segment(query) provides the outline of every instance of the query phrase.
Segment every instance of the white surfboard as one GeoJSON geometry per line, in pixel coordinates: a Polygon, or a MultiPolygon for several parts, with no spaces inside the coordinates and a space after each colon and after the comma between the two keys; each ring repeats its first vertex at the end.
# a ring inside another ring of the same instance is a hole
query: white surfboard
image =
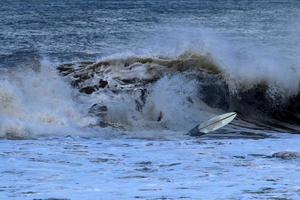
{"type": "Polygon", "coordinates": [[[189,132],[190,135],[195,136],[202,135],[216,130],[220,128],[221,128],[229,123],[235,118],[237,114],[235,112],[231,112],[229,113],[223,114],[212,118],[209,120],[204,122],[199,125],[198,125],[191,130],[189,132]]]}

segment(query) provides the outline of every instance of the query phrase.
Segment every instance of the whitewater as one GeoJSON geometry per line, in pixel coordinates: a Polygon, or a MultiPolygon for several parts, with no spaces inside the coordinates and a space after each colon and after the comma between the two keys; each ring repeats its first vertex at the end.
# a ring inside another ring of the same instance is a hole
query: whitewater
{"type": "Polygon", "coordinates": [[[75,0],[71,3],[66,1],[46,1],[42,4],[18,1],[4,1],[0,9],[0,98],[0,199],[57,199],[256,199],[298,199],[300,195],[299,176],[300,149],[299,145],[300,121],[300,68],[299,64],[300,42],[299,36],[300,26],[298,21],[300,5],[298,1],[216,1],[110,1],[104,2],[75,0]],[[190,129],[214,116],[233,111],[237,112],[237,118],[226,127],[200,137],[192,137],[187,134],[190,129]]]}

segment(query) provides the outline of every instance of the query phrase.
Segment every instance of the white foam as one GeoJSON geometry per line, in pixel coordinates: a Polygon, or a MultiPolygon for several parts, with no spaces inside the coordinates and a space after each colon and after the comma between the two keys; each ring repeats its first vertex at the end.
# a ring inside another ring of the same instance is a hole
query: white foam
{"type": "Polygon", "coordinates": [[[7,73],[3,73],[0,78],[0,136],[3,137],[8,134],[12,137],[16,136],[17,137],[53,134],[57,135],[62,134],[75,134],[80,132],[78,128],[86,126],[91,123],[94,123],[94,119],[84,117],[83,113],[79,105],[72,100],[71,89],[68,84],[64,82],[60,76],[56,74],[56,71],[50,63],[45,60],[41,62],[40,71],[35,71],[31,69],[23,69],[13,70],[7,73]]]}
{"type": "Polygon", "coordinates": [[[137,131],[138,130],[163,130],[186,131],[200,122],[207,120],[215,114],[220,113],[220,111],[210,108],[206,104],[201,101],[199,93],[200,91],[200,85],[197,80],[190,80],[183,74],[180,74],[172,76],[166,76],[157,81],[154,85],[147,88],[147,98],[141,112],[136,110],[136,101],[140,101],[140,89],[130,93],[112,93],[108,90],[101,91],[89,96],[86,100],[90,101],[90,105],[97,103],[107,106],[108,110],[105,120],[117,126],[123,127],[127,130],[137,131]]]}
{"type": "Polygon", "coordinates": [[[149,96],[147,100],[144,112],[144,117],[156,121],[161,111],[163,115],[162,122],[168,129],[174,130],[178,130],[182,131],[187,130],[193,126],[197,125],[199,122],[204,121],[211,117],[215,111],[207,106],[201,101],[199,97],[200,88],[199,82],[195,80],[191,80],[182,75],[176,75],[171,77],[167,76],[162,78],[151,88],[149,96]]]}
{"type": "Polygon", "coordinates": [[[288,49],[291,51],[279,51],[285,47],[264,46],[263,44],[258,44],[252,41],[248,40],[249,38],[230,40],[212,30],[202,27],[194,28],[178,25],[161,27],[161,31],[150,37],[137,52],[141,52],[145,55],[151,55],[173,57],[175,58],[187,51],[198,53],[211,56],[216,63],[227,75],[233,90],[241,85],[250,87],[259,82],[265,82],[274,87],[283,95],[289,96],[298,92],[300,87],[300,77],[299,79],[300,70],[299,59],[295,56],[292,60],[289,55],[293,52],[297,55],[299,52],[299,39],[292,37],[291,40],[295,41],[295,46],[288,49]]]}

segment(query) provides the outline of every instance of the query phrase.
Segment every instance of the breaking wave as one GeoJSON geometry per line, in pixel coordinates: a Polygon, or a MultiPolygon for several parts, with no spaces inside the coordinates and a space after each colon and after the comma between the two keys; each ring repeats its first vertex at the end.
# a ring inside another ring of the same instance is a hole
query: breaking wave
{"type": "Polygon", "coordinates": [[[174,130],[186,130],[193,125],[215,114],[230,111],[238,111],[240,119],[259,125],[287,130],[297,130],[300,121],[299,114],[299,89],[295,86],[293,91],[284,84],[280,84],[279,80],[260,77],[252,81],[239,79],[233,74],[229,73],[216,62],[209,54],[202,55],[191,52],[186,52],[175,58],[129,56],[124,58],[107,59],[94,63],[73,63],[61,65],[58,69],[62,75],[68,78],[72,85],[82,93],[94,100],[91,113],[95,114],[102,113],[102,126],[108,126],[112,123],[125,129],[143,129],[152,126],[174,130]]]}
{"type": "MultiPolygon", "coordinates": [[[[151,49],[136,50],[141,53],[125,53],[103,57],[96,61],[62,63],[54,63],[35,55],[32,61],[26,56],[26,68],[21,58],[22,67],[1,67],[0,82],[0,137],[13,139],[32,138],[40,136],[67,135],[78,135],[82,136],[106,133],[112,134],[112,128],[120,133],[129,132],[151,131],[162,132],[169,130],[175,132],[186,132],[191,128],[215,115],[230,111],[238,111],[238,119],[231,125],[225,128],[231,131],[240,131],[245,127],[251,130],[259,129],[295,133],[299,132],[300,118],[300,77],[299,68],[296,61],[286,62],[278,56],[267,55],[249,45],[246,49],[227,44],[210,33],[201,35],[193,33],[184,34],[178,33],[182,38],[165,36],[158,40],[159,46],[156,50],[154,41],[151,49]]],[[[2,65],[13,63],[9,58],[2,65]]]]}
{"type": "Polygon", "coordinates": [[[13,139],[32,138],[39,136],[78,134],[82,134],[81,127],[84,127],[92,121],[92,119],[83,117],[83,111],[76,106],[72,96],[72,89],[58,76],[56,71],[47,60],[42,60],[40,64],[36,64],[34,68],[1,68],[0,83],[0,137],[13,139]]]}

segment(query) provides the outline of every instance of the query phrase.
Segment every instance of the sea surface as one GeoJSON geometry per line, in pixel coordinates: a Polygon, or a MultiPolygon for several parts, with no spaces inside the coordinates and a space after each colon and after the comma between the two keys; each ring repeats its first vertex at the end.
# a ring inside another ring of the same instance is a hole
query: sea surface
{"type": "Polygon", "coordinates": [[[300,135],[300,61],[300,1],[296,0],[215,0],[145,1],[47,0],[0,0],[0,199],[32,200],[135,199],[300,199],[300,135]],[[217,115],[234,111],[239,115],[231,124],[215,132],[200,136],[189,136],[189,131],[197,125],[217,115]]]}

